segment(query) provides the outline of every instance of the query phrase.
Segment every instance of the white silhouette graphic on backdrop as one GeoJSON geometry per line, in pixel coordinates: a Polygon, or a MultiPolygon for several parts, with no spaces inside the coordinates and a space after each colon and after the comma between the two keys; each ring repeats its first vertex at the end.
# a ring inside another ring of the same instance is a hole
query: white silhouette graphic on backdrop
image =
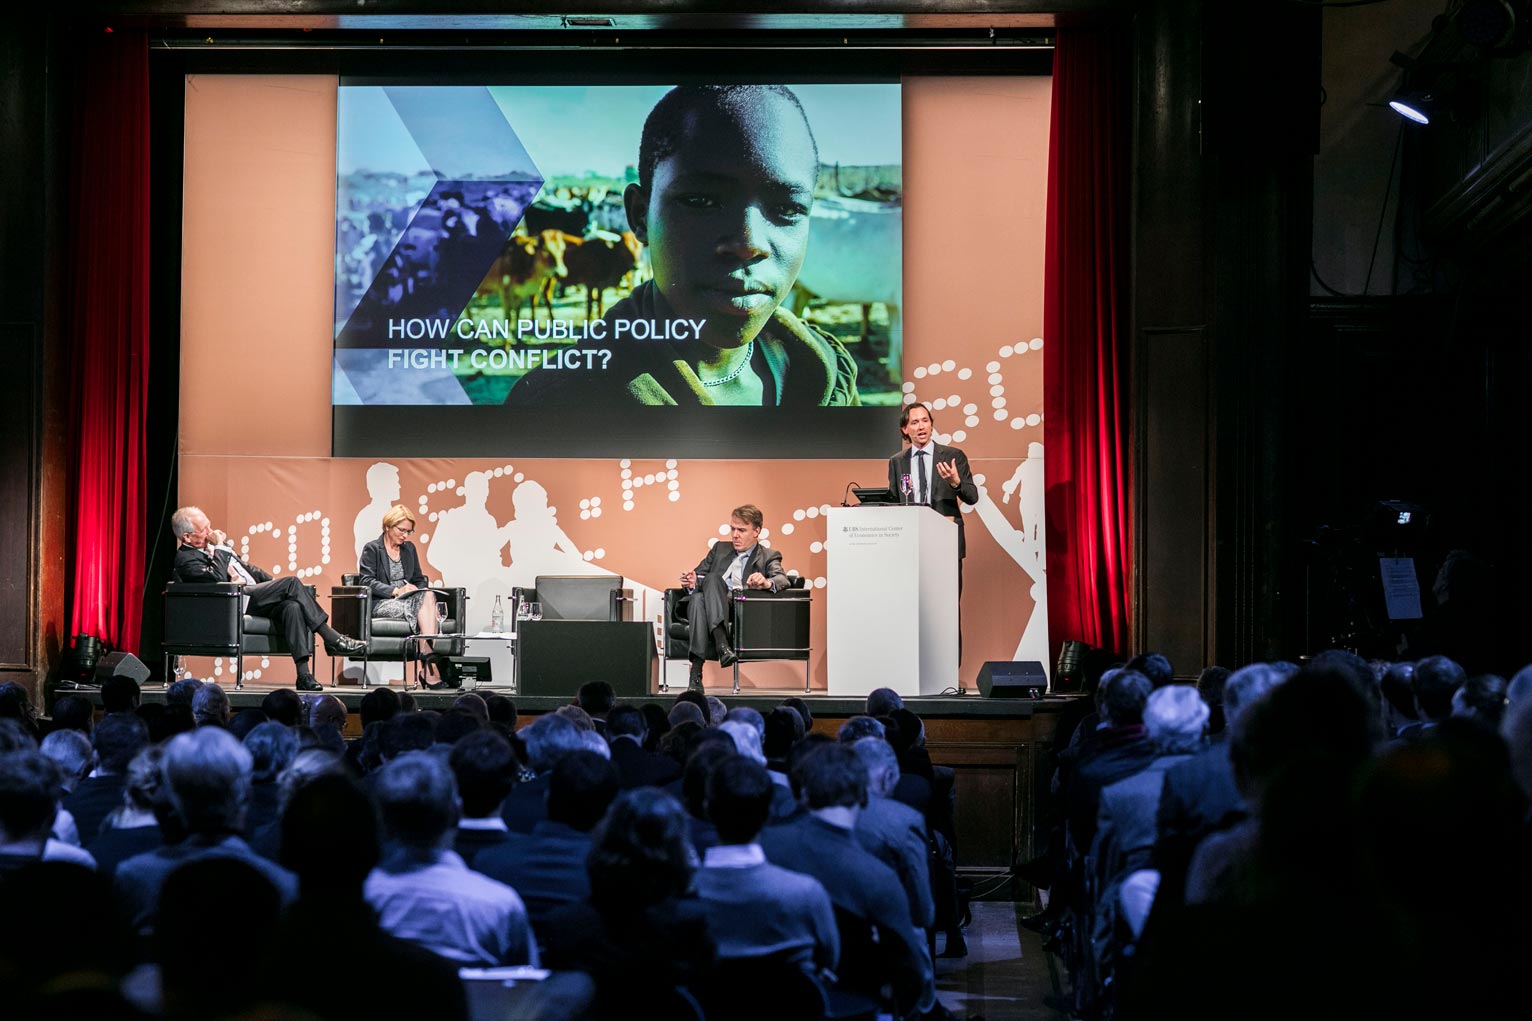
{"type": "Polygon", "coordinates": [[[999,546],[1026,572],[1032,582],[1029,594],[1035,604],[1012,657],[1017,661],[1032,660],[1048,664],[1048,639],[1046,621],[1045,541],[1044,536],[1045,494],[1043,445],[1037,442],[1028,444],[1027,457],[1018,466],[1010,479],[1002,485],[1002,502],[1008,503],[1015,494],[1020,514],[1020,528],[1013,526],[1003,510],[995,504],[984,485],[979,485],[979,501],[974,510],[999,546]]]}
{"type": "Polygon", "coordinates": [[[397,466],[387,462],[377,462],[370,466],[366,474],[366,485],[371,502],[357,514],[354,524],[355,552],[359,562],[365,544],[382,534],[382,518],[399,501],[401,494],[400,476],[397,466]]]}
{"type": "Polygon", "coordinates": [[[547,491],[542,485],[529,479],[520,483],[511,496],[515,517],[503,527],[502,533],[510,548],[510,572],[514,585],[533,586],[538,575],[609,575],[614,573],[585,560],[583,554],[558,524],[554,510],[549,507],[547,491]]]}

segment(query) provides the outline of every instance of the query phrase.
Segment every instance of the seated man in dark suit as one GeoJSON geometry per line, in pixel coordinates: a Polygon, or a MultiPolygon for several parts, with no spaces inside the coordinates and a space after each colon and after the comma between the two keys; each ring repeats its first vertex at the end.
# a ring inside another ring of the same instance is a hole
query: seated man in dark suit
{"type": "Polygon", "coordinates": [[[716,654],[722,666],[729,667],[736,661],[725,624],[731,617],[730,592],[744,588],[779,591],[788,587],[790,580],[783,569],[781,553],[763,546],[759,540],[764,520],[759,508],[747,503],[731,511],[730,544],[716,542],[695,569],[681,574],[681,585],[692,592],[688,609],[690,632],[690,687],[701,691],[703,663],[716,654]]]}
{"type": "Polygon", "coordinates": [[[328,617],[299,579],[291,575],[276,580],[260,568],[240,561],[222,542],[210,543],[215,534],[207,516],[195,505],[179,508],[170,519],[178,544],[172,573],[177,581],[195,583],[233,583],[246,585],[246,613],[279,622],[297,669],[299,691],[322,691],[310,668],[313,651],[312,635],[319,633],[330,656],[361,656],[367,645],[359,640],[342,636],[327,624],[328,617]]]}
{"type": "MultiPolygon", "coordinates": [[[[859,921],[876,925],[886,939],[896,939],[905,944],[907,964],[920,969],[923,1008],[936,1008],[934,974],[923,934],[917,934],[910,914],[909,901],[895,872],[862,847],[855,834],[856,822],[867,800],[867,771],[851,748],[828,742],[802,756],[795,764],[800,792],[808,814],[792,822],[770,827],[761,834],[761,844],[770,863],[814,877],[824,886],[836,910],[859,921]]],[[[846,933],[841,934],[842,947],[846,947],[846,933]]]]}
{"type": "Polygon", "coordinates": [[[744,958],[774,955],[796,963],[808,971],[834,969],[838,959],[839,943],[833,908],[824,887],[814,878],[770,864],[757,840],[770,810],[774,786],[762,765],[735,754],[716,763],[707,779],[706,808],[721,843],[706,849],[695,883],[721,958],[744,958]]]}
{"type": "Polygon", "coordinates": [[[465,737],[453,745],[448,759],[458,787],[462,812],[454,840],[454,849],[472,869],[479,853],[506,843],[510,835],[501,813],[505,799],[514,788],[518,765],[508,740],[493,730],[480,730],[465,737]]]}
{"type": "Polygon", "coordinates": [[[1085,854],[1091,846],[1096,827],[1100,793],[1103,788],[1148,766],[1157,753],[1143,724],[1143,711],[1151,689],[1151,681],[1135,671],[1121,669],[1107,673],[1102,682],[1101,713],[1108,726],[1103,730],[1096,751],[1076,764],[1063,788],[1069,831],[1077,854],[1085,854]]]}
{"type": "Polygon", "coordinates": [[[543,927],[550,913],[561,906],[585,900],[591,893],[585,861],[592,847],[591,832],[619,791],[617,772],[610,762],[592,751],[578,750],[563,755],[551,771],[547,800],[547,817],[535,824],[529,836],[517,835],[502,845],[482,850],[475,859],[474,868],[489,877],[514,887],[526,904],[534,932],[544,940],[543,927]]]}
{"type": "Polygon", "coordinates": [[[928,859],[929,845],[926,820],[920,813],[890,797],[900,775],[897,757],[891,746],[881,738],[867,737],[858,740],[850,746],[861,760],[869,776],[867,802],[856,821],[855,832],[859,843],[897,874],[908,898],[913,923],[917,929],[929,929],[935,922],[935,910],[928,859]]]}
{"type": "Polygon", "coordinates": [[[87,844],[96,838],[106,816],[123,804],[127,768],[135,756],[150,743],[148,726],[136,714],[118,713],[105,717],[96,728],[93,741],[97,763],[95,770],[80,782],[62,802],[62,807],[73,815],[81,843],[87,844]]]}
{"type": "Polygon", "coordinates": [[[547,713],[517,733],[524,743],[527,770],[532,773],[532,778],[522,777],[505,801],[502,816],[512,833],[531,833],[536,824],[547,817],[547,798],[551,773],[558,761],[566,754],[586,749],[578,728],[566,718],[555,713],[547,713]]]}
{"type": "Polygon", "coordinates": [[[614,707],[607,715],[607,735],[610,742],[611,760],[618,771],[621,788],[626,789],[643,786],[661,787],[679,778],[682,770],[673,758],[645,750],[644,745],[648,733],[643,714],[636,706],[624,703],[614,707]]]}

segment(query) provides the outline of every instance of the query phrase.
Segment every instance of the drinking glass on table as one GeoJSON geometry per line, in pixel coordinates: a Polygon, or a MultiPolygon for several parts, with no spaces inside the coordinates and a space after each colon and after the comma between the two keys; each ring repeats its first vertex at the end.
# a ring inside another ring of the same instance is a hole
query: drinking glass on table
{"type": "Polygon", "coordinates": [[[532,621],[540,621],[543,617],[543,608],[541,602],[537,601],[528,603],[529,617],[532,621]]]}

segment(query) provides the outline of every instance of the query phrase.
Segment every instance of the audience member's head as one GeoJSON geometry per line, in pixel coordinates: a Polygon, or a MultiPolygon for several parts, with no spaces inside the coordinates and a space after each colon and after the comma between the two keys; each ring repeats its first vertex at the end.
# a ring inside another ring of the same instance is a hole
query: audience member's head
{"type": "Polygon", "coordinates": [[[170,684],[166,689],[165,700],[165,705],[184,705],[191,709],[197,691],[203,686],[203,682],[194,678],[184,678],[170,684]]]}
{"type": "Polygon", "coordinates": [[[678,701],[672,708],[668,715],[668,723],[672,729],[687,723],[694,723],[699,726],[706,726],[706,720],[705,711],[689,701],[678,701]]]}
{"type": "Polygon", "coordinates": [[[726,757],[715,764],[707,779],[705,804],[707,816],[717,830],[721,843],[733,845],[755,842],[768,817],[774,794],[774,784],[762,765],[738,755],[726,757]]]}
{"type": "Polygon", "coordinates": [[[837,733],[837,740],[843,744],[852,744],[864,738],[871,737],[886,739],[886,733],[884,725],[879,721],[869,716],[859,715],[850,717],[839,729],[837,733]]]}
{"type": "Polygon", "coordinates": [[[491,723],[514,731],[518,721],[518,710],[513,700],[502,694],[491,694],[485,699],[488,718],[491,723]]]}
{"type": "Polygon", "coordinates": [[[249,939],[254,947],[273,941],[282,908],[281,896],[269,879],[247,862],[235,858],[211,856],[190,860],[169,873],[161,890],[154,936],[161,963],[160,985],[167,1017],[213,1017],[241,1013],[262,998],[264,992],[252,983],[230,983],[220,969],[207,967],[205,954],[209,945],[233,945],[249,939]]]}
{"type": "Polygon", "coordinates": [[[97,768],[104,774],[121,773],[139,752],[149,745],[149,725],[131,713],[113,713],[102,719],[95,732],[95,752],[97,756],[97,768]]]}
{"type": "Polygon", "coordinates": [[[665,708],[657,703],[649,702],[640,706],[640,711],[643,715],[646,723],[647,733],[644,743],[645,750],[653,752],[658,751],[661,741],[669,731],[671,725],[665,708]]]}
{"type": "Polygon", "coordinates": [[[252,760],[248,751],[221,727],[208,725],[174,737],[166,744],[162,768],[171,803],[181,823],[189,834],[217,834],[238,833],[242,827],[251,782],[252,760]]]}
{"type": "Polygon", "coordinates": [[[722,699],[717,696],[709,695],[705,697],[706,707],[706,724],[711,727],[717,727],[727,717],[728,709],[722,699]]]}
{"type": "Polygon", "coordinates": [[[1173,684],[1155,690],[1149,695],[1143,711],[1143,720],[1149,737],[1160,755],[1192,754],[1202,746],[1210,710],[1195,687],[1182,684],[1173,684]]]}
{"type": "Polygon", "coordinates": [[[299,752],[299,739],[290,727],[274,721],[268,721],[258,725],[245,737],[243,743],[252,760],[252,782],[257,783],[274,783],[282,772],[290,765],[299,752]]]}
{"type": "Polygon", "coordinates": [[[576,705],[564,705],[555,710],[554,714],[566,719],[580,731],[593,731],[595,727],[591,717],[585,710],[576,705]]]}
{"type": "Polygon", "coordinates": [[[896,753],[889,743],[878,738],[868,737],[856,741],[851,747],[861,761],[867,773],[869,796],[890,797],[900,778],[900,769],[896,753]]]}
{"type": "Polygon", "coordinates": [[[611,747],[605,738],[599,732],[593,731],[579,731],[582,748],[605,759],[610,760],[611,756],[611,747]]]}
{"type": "Polygon", "coordinates": [[[654,788],[639,788],[620,794],[592,833],[593,847],[587,861],[592,904],[605,915],[631,917],[656,904],[684,895],[689,890],[697,859],[691,844],[686,814],[676,799],[654,788]]]}
{"type": "Polygon", "coordinates": [[[374,789],[384,830],[392,842],[412,853],[429,854],[446,845],[459,818],[456,787],[451,770],[439,757],[411,750],[388,762],[380,772],[374,789]]]}
{"type": "Polygon", "coordinates": [[[35,750],[15,750],[0,753],[0,837],[8,844],[35,845],[39,854],[54,823],[62,790],[56,766],[40,752],[35,750]]]}
{"type": "Polygon", "coordinates": [[[886,731],[885,737],[900,755],[913,749],[922,748],[925,742],[924,723],[917,714],[906,708],[893,711],[889,718],[896,724],[896,731],[886,731]]]}
{"type": "Polygon", "coordinates": [[[101,688],[101,697],[103,713],[107,715],[120,712],[133,712],[139,707],[141,700],[141,692],[139,684],[133,678],[115,673],[104,681],[101,688]]]}
{"type": "Polygon", "coordinates": [[[321,777],[337,775],[347,775],[347,769],[342,758],[331,751],[317,748],[301,749],[278,778],[278,804],[285,808],[297,792],[321,777]]]}
{"type": "Polygon", "coordinates": [[[1506,694],[1508,707],[1519,704],[1524,701],[1532,701],[1532,665],[1528,665],[1517,671],[1509,681],[1506,694]]]}
{"type": "Polygon", "coordinates": [[[868,777],[866,769],[858,755],[848,747],[835,743],[829,743],[809,754],[798,767],[803,799],[809,809],[816,812],[827,809],[861,807],[867,804],[868,777]]]}
{"type": "Polygon", "coordinates": [[[1139,673],[1149,680],[1153,688],[1157,689],[1174,683],[1174,672],[1170,661],[1160,653],[1148,653],[1136,656],[1129,660],[1124,669],[1139,673]]]}
{"type": "MultiPolygon", "coordinates": [[[[1237,713],[1231,726],[1230,756],[1243,791],[1259,798],[1277,775],[1297,759],[1323,760],[1340,779],[1369,757],[1378,736],[1377,718],[1364,694],[1336,671],[1310,666],[1281,681],[1237,713]]],[[[1232,692],[1243,670],[1231,677],[1228,692],[1232,692]]]]}
{"type": "Polygon", "coordinates": [[[282,814],[280,863],[299,876],[301,898],[306,901],[318,899],[344,904],[360,903],[365,877],[379,861],[381,852],[377,813],[371,800],[351,778],[339,772],[316,777],[293,793],[282,814]]]}
{"type": "Polygon", "coordinates": [[[92,732],[94,721],[94,706],[87,699],[74,695],[62,695],[55,701],[52,716],[54,730],[69,729],[79,731],[88,737],[92,732]]]}
{"type": "Polygon", "coordinates": [[[238,740],[242,741],[257,727],[270,721],[269,717],[262,709],[250,707],[241,710],[234,714],[228,725],[229,732],[238,740]]]}
{"type": "Polygon", "coordinates": [[[153,814],[157,819],[171,809],[162,771],[164,750],[162,746],[148,746],[141,750],[131,761],[126,769],[123,804],[108,815],[102,828],[118,828],[126,822],[130,816],[134,818],[132,825],[148,825],[143,819],[144,814],[153,814]]]}
{"type": "Polygon", "coordinates": [[[603,680],[593,680],[581,685],[578,691],[576,704],[593,718],[604,719],[616,701],[615,694],[610,683],[603,680]]]}
{"type": "Polygon", "coordinates": [[[865,708],[865,715],[869,717],[876,717],[890,715],[896,710],[904,708],[904,704],[900,695],[891,688],[880,687],[869,693],[866,699],[865,708]]]}
{"type": "Polygon", "coordinates": [[[0,718],[0,754],[11,751],[26,750],[37,750],[38,743],[33,732],[26,728],[19,720],[12,718],[0,718]]]}
{"type": "Polygon", "coordinates": [[[807,702],[801,697],[793,696],[783,699],[781,705],[791,708],[798,713],[803,723],[805,734],[811,732],[813,727],[813,714],[807,702]]]}
{"type": "Polygon", "coordinates": [[[267,694],[262,700],[260,708],[264,711],[268,719],[289,727],[298,726],[302,720],[302,702],[296,691],[290,688],[278,688],[267,694]]]}
{"type": "Polygon", "coordinates": [[[414,696],[411,692],[406,691],[398,694],[400,710],[398,711],[405,713],[413,713],[419,711],[417,703],[414,696]]]}
{"type": "Polygon", "coordinates": [[[457,742],[450,753],[449,764],[456,782],[464,816],[468,818],[485,818],[498,814],[504,800],[513,790],[519,766],[508,740],[492,729],[481,729],[457,742]]]}
{"type": "Polygon", "coordinates": [[[75,729],[54,730],[44,738],[40,746],[40,752],[58,768],[61,786],[67,791],[73,791],[77,784],[90,770],[93,759],[93,749],[90,741],[83,732],[75,729]]]}
{"type": "Polygon", "coordinates": [[[1223,703],[1226,725],[1231,732],[1242,713],[1285,680],[1287,675],[1272,664],[1258,663],[1243,667],[1231,674],[1225,685],[1223,703]]]}
{"type": "Polygon", "coordinates": [[[1472,719],[1493,730],[1497,730],[1504,715],[1507,702],[1506,693],[1508,685],[1504,678],[1493,674],[1480,674],[1469,678],[1453,694],[1451,716],[1472,719]]]}
{"type": "Polygon", "coordinates": [[[1503,716],[1499,730],[1508,750],[1512,777],[1528,801],[1532,803],[1532,698],[1510,704],[1503,716]]]}
{"type": "Polygon", "coordinates": [[[1210,709],[1208,728],[1210,734],[1221,733],[1225,727],[1225,718],[1223,710],[1224,687],[1232,671],[1225,667],[1215,665],[1204,668],[1196,683],[1196,689],[1210,709]]]}
{"type": "Polygon", "coordinates": [[[756,730],[759,739],[764,742],[764,718],[758,710],[747,706],[737,706],[728,710],[725,722],[741,722],[747,724],[756,730]]]}
{"type": "Polygon", "coordinates": [[[810,733],[790,748],[786,762],[787,774],[795,798],[802,799],[802,782],[801,767],[808,757],[828,745],[836,743],[834,738],[822,733],[810,733]]]}
{"type": "Polygon", "coordinates": [[[1444,656],[1433,656],[1416,662],[1412,685],[1417,710],[1421,719],[1438,722],[1451,716],[1453,696],[1466,680],[1465,672],[1456,662],[1444,656]]]}
{"type": "Polygon", "coordinates": [[[468,708],[453,707],[438,719],[434,733],[434,743],[451,746],[457,744],[460,740],[487,727],[487,720],[483,719],[468,708]]]}
{"type": "Polygon", "coordinates": [[[802,717],[794,710],[786,706],[779,706],[772,709],[765,719],[764,728],[763,751],[770,762],[785,762],[789,749],[804,737],[804,727],[802,717]]]}
{"type": "Polygon", "coordinates": [[[147,711],[154,707],[147,705],[141,707],[142,718],[149,728],[149,738],[152,743],[159,744],[178,734],[195,729],[196,723],[189,704],[178,704],[172,705],[167,703],[161,707],[162,713],[150,715],[147,711]]]}
{"type": "Polygon", "coordinates": [[[488,724],[490,720],[488,704],[482,696],[474,692],[466,692],[458,696],[453,702],[452,709],[471,712],[482,724],[488,724]]]}
{"type": "Polygon", "coordinates": [[[764,766],[766,759],[762,748],[760,732],[748,721],[726,719],[717,729],[727,734],[733,739],[739,754],[764,766]]]}
{"type": "Polygon", "coordinates": [[[219,684],[212,682],[208,682],[197,689],[192,700],[192,711],[197,726],[202,727],[208,726],[227,727],[231,713],[231,706],[227,695],[219,684]]]}
{"type": "Polygon", "coordinates": [[[1103,721],[1114,727],[1125,727],[1141,724],[1143,711],[1149,694],[1154,686],[1143,674],[1125,667],[1107,672],[1102,679],[1098,696],[1098,704],[1103,721]]]}
{"type": "Polygon", "coordinates": [[[614,741],[619,738],[627,738],[642,746],[647,736],[647,725],[642,712],[638,707],[628,703],[618,703],[608,713],[606,717],[608,739],[614,741]]]}
{"type": "Polygon", "coordinates": [[[738,754],[738,749],[732,736],[720,729],[704,729],[698,733],[686,761],[682,779],[683,800],[688,812],[698,819],[706,819],[705,801],[707,778],[712,767],[724,758],[738,754]]]}
{"type": "Polygon", "coordinates": [[[599,822],[619,792],[620,786],[618,774],[611,762],[590,751],[576,751],[563,756],[553,768],[550,778],[547,799],[547,819],[587,833],[599,822]]]}
{"type": "Polygon", "coordinates": [[[348,713],[344,704],[337,696],[327,693],[314,696],[309,702],[308,725],[317,730],[321,727],[330,726],[342,733],[345,729],[348,713]]]}
{"type": "Polygon", "coordinates": [[[1407,723],[1419,719],[1415,701],[1413,680],[1415,667],[1414,662],[1399,662],[1388,665],[1379,678],[1378,684],[1388,717],[1386,723],[1392,732],[1396,732],[1407,723]]]}
{"type": "Polygon", "coordinates": [[[581,738],[579,728],[566,717],[554,712],[538,718],[518,732],[526,747],[528,767],[538,775],[551,771],[562,756],[585,747],[581,738]]]}
{"type": "Polygon", "coordinates": [[[380,724],[378,752],[385,763],[409,751],[424,751],[434,743],[435,717],[417,713],[404,713],[400,712],[380,724]]]}
{"type": "Polygon", "coordinates": [[[677,725],[667,732],[660,745],[660,751],[684,768],[693,747],[699,737],[706,731],[702,724],[694,720],[688,720],[677,725]]]}
{"type": "Polygon", "coordinates": [[[372,687],[363,697],[359,704],[359,716],[364,730],[370,723],[386,721],[399,713],[401,709],[400,696],[389,686],[372,687]]]}

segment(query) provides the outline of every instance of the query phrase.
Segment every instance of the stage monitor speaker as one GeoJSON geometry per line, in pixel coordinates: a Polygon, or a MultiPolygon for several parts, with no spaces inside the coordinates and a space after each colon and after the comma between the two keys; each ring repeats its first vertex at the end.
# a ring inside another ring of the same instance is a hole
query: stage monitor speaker
{"type": "Polygon", "coordinates": [[[571,698],[586,681],[606,680],[619,698],[643,698],[649,695],[655,657],[653,626],[645,621],[624,622],[545,620],[518,622],[519,663],[519,694],[571,698]]]}
{"type": "Polygon", "coordinates": [[[1040,698],[1047,690],[1047,676],[1041,661],[1010,662],[1006,661],[986,661],[978,674],[977,684],[983,697],[994,698],[1040,698]]]}
{"type": "Polygon", "coordinates": [[[144,683],[150,676],[150,669],[133,654],[124,652],[112,652],[99,658],[95,667],[94,684],[101,685],[109,678],[117,676],[125,676],[140,684],[144,683]]]}

